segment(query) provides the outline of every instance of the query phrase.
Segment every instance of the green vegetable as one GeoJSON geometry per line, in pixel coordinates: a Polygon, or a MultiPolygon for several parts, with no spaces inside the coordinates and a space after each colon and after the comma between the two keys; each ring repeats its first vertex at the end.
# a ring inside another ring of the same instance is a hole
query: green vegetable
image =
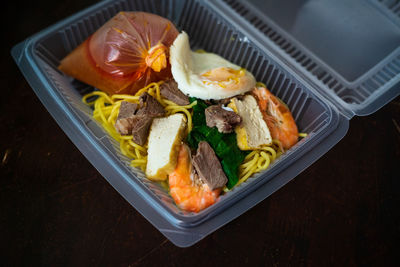
{"type": "Polygon", "coordinates": [[[222,160],[221,163],[223,169],[228,178],[228,181],[226,185],[228,189],[229,189],[233,188],[236,183],[238,182],[239,178],[238,174],[239,170],[238,165],[233,165],[229,163],[228,163],[224,160],[222,160]]]}
{"type": "Polygon", "coordinates": [[[238,148],[235,133],[224,134],[219,132],[216,127],[211,128],[206,125],[205,112],[207,106],[205,102],[199,99],[194,98],[190,98],[190,103],[197,100],[197,104],[193,108],[193,128],[187,138],[187,142],[192,149],[197,149],[199,141],[207,141],[213,149],[218,157],[221,161],[222,168],[227,176],[228,181],[226,186],[230,189],[239,181],[239,167],[247,154],[247,152],[242,151],[238,148]]]}
{"type": "Polygon", "coordinates": [[[192,119],[193,121],[193,125],[198,125],[198,126],[202,125],[206,125],[206,122],[205,115],[204,111],[207,107],[206,103],[203,101],[202,100],[191,97],[190,99],[189,97],[190,103],[191,103],[197,100],[197,104],[193,107],[193,114],[192,119]]]}

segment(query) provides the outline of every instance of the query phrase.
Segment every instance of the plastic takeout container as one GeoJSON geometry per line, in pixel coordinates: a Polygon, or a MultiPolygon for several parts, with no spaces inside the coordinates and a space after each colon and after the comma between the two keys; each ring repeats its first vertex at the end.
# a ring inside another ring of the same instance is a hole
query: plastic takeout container
{"type": "Polygon", "coordinates": [[[284,185],[325,153],[345,135],[350,119],[355,115],[367,115],[375,111],[399,94],[400,68],[400,24],[397,1],[371,0],[302,0],[293,2],[292,0],[247,1],[237,0],[211,1],[195,0],[122,0],[100,2],[38,33],[12,48],[13,57],[35,92],[54,118],[77,147],[119,193],[162,233],[177,246],[190,246],[254,206],[284,185]],[[129,160],[119,152],[119,146],[91,116],[91,109],[82,103],[81,97],[94,89],[71,78],[56,70],[60,60],[118,12],[131,10],[151,12],[170,19],[181,30],[185,30],[190,36],[192,48],[201,48],[218,54],[252,72],[258,81],[265,82],[270,90],[288,104],[301,131],[309,134],[270,166],[268,170],[255,176],[221,197],[217,203],[198,214],[180,211],[164,188],[147,180],[142,172],[129,166],[129,160]]]}

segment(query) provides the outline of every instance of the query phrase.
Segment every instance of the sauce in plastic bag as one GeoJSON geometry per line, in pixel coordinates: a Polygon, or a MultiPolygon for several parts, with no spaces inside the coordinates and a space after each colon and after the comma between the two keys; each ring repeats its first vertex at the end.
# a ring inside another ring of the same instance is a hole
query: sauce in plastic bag
{"type": "Polygon", "coordinates": [[[89,60],[91,64],[100,74],[103,78],[118,81],[119,88],[107,88],[107,93],[132,93],[152,82],[166,79],[171,77],[170,67],[168,59],[168,55],[169,47],[173,42],[178,34],[178,32],[174,25],[168,20],[157,15],[141,12],[120,12],[97,31],[84,43],[89,60]]]}

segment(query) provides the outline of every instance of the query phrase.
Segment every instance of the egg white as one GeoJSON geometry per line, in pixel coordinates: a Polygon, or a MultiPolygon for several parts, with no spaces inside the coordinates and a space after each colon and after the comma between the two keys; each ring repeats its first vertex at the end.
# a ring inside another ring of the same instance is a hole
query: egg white
{"type": "Polygon", "coordinates": [[[227,68],[238,71],[242,68],[213,53],[200,53],[191,51],[188,36],[185,32],[179,34],[170,48],[170,58],[171,70],[173,77],[177,83],[180,90],[184,93],[190,96],[206,100],[207,99],[221,99],[235,96],[236,95],[242,94],[253,89],[256,83],[255,79],[251,73],[247,71],[244,71],[244,75],[236,77],[236,82],[232,80],[224,81],[223,84],[216,82],[206,80],[202,74],[214,69],[221,68],[227,68]],[[238,87],[238,82],[241,85],[238,87]]]}

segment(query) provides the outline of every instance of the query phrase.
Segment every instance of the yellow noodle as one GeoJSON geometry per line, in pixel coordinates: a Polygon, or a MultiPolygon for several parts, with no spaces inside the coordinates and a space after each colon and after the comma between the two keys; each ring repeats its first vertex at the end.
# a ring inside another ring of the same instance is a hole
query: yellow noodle
{"type": "MultiPolygon", "coordinates": [[[[110,106],[106,106],[102,108],[102,112],[104,113],[105,112],[112,112],[110,111],[114,108],[113,107],[111,104],[110,106]]],[[[98,113],[100,111],[96,110],[95,109],[94,113],[98,113]]]]}
{"type": "Polygon", "coordinates": [[[146,159],[135,159],[137,160],[132,160],[131,163],[145,163],[146,161],[146,159]]]}
{"type": "Polygon", "coordinates": [[[139,150],[138,149],[134,149],[136,158],[141,159],[141,155],[139,150]]]}
{"type": "Polygon", "coordinates": [[[105,106],[103,105],[102,105],[104,101],[102,98],[99,98],[99,100],[95,102],[95,110],[98,110],[98,113],[103,123],[106,123],[107,121],[103,113],[102,108],[103,107],[105,106]]]}
{"type": "MultiPolygon", "coordinates": [[[[260,172],[268,168],[271,162],[278,158],[282,153],[279,147],[280,143],[276,140],[273,140],[272,146],[265,146],[258,150],[254,150],[248,154],[245,158],[243,162],[239,167],[239,180],[235,186],[237,186],[244,182],[256,173],[260,172]]],[[[226,186],[223,189],[224,192],[228,192],[229,190],[226,186]]]]}
{"type": "Polygon", "coordinates": [[[144,172],[146,168],[146,164],[147,160],[132,160],[130,164],[130,166],[138,168],[136,167],[138,167],[144,172]]]}
{"type": "MultiPolygon", "coordinates": [[[[265,159],[263,156],[259,157],[261,158],[261,160],[257,160],[256,170],[258,170],[262,169],[264,164],[265,164],[265,162],[267,162],[269,158],[268,159],[268,155],[265,159]],[[265,161],[264,163],[263,160],[264,158],[265,160],[265,161]]],[[[261,156],[263,152],[260,152],[260,154],[261,156]]],[[[266,155],[265,153],[264,151],[264,155],[266,155]]]]}
{"type": "Polygon", "coordinates": [[[248,154],[245,158],[245,160],[249,159],[254,156],[257,152],[257,150],[253,150],[252,152],[248,154]]]}
{"type": "MultiPolygon", "coordinates": [[[[132,136],[122,136],[117,133],[115,134],[117,134],[117,138],[123,140],[128,140],[128,141],[132,139],[132,136]]],[[[115,129],[114,131],[116,132],[115,129]]]]}
{"type": "Polygon", "coordinates": [[[197,105],[197,100],[188,105],[182,106],[177,105],[177,104],[172,101],[165,99],[164,98],[164,102],[169,105],[166,107],[168,108],[176,106],[183,108],[189,109],[193,108],[193,106],[197,105]]]}
{"type": "Polygon", "coordinates": [[[271,147],[267,147],[269,146],[261,148],[261,150],[268,151],[271,155],[271,159],[274,160],[276,159],[276,153],[275,149],[274,149],[271,147]]]}
{"type": "Polygon", "coordinates": [[[247,161],[249,162],[244,161],[244,163],[243,163],[239,166],[243,169],[248,168],[246,167],[251,166],[255,163],[252,161],[247,161]]]}
{"type": "Polygon", "coordinates": [[[265,160],[264,164],[262,161],[263,160],[258,161],[257,167],[259,168],[256,170],[260,171],[268,168],[269,165],[271,161],[272,160],[268,154],[262,151],[260,152],[261,158],[265,160]]]}
{"type": "Polygon", "coordinates": [[[129,141],[128,141],[130,145],[136,149],[145,153],[147,153],[147,149],[144,147],[137,144],[132,141],[132,137],[131,139],[129,135],[129,141]]]}
{"type": "Polygon", "coordinates": [[[115,121],[118,115],[119,110],[121,103],[122,102],[119,102],[114,104],[109,116],[107,120],[108,123],[115,124],[115,121]]]}
{"type": "Polygon", "coordinates": [[[167,115],[171,115],[176,113],[181,112],[185,114],[187,119],[187,133],[189,133],[192,129],[192,116],[190,112],[187,109],[179,107],[180,106],[173,106],[169,111],[167,108],[167,115]]]}
{"type": "Polygon", "coordinates": [[[244,182],[245,181],[256,172],[256,166],[254,165],[252,165],[250,170],[249,171],[245,173],[241,173],[241,177],[238,182],[235,186],[237,186],[244,182]]]}
{"type": "MultiPolygon", "coordinates": [[[[260,156],[259,153],[256,153],[249,162],[249,164],[243,168],[243,173],[247,173],[249,170],[253,169],[253,167],[257,165],[258,160],[260,156]]],[[[243,165],[242,163],[241,167],[243,165]]]]}
{"type": "Polygon", "coordinates": [[[159,85],[158,84],[155,86],[156,90],[156,97],[159,102],[164,105],[165,105],[165,104],[162,98],[161,97],[159,85]]]}
{"type": "Polygon", "coordinates": [[[96,101],[87,102],[87,99],[95,95],[93,94],[94,92],[91,93],[87,94],[86,95],[82,97],[82,102],[86,104],[86,105],[90,105],[90,106],[94,104],[95,102],[96,101]]]}
{"type": "Polygon", "coordinates": [[[298,133],[299,138],[300,137],[304,137],[303,138],[308,136],[308,134],[306,133],[298,133]]]}
{"type": "Polygon", "coordinates": [[[123,141],[121,142],[120,143],[120,151],[121,151],[123,155],[128,156],[127,152],[124,146],[124,141],[123,141]]]}
{"type": "MultiPolygon", "coordinates": [[[[106,93],[98,91],[94,91],[94,92],[87,94],[84,96],[83,95],[82,101],[86,104],[90,104],[86,101],[87,99],[88,98],[93,96],[97,96],[105,98],[110,104],[114,102],[111,99],[106,93]]],[[[91,101],[93,102],[89,102],[92,103],[97,102],[95,101],[91,101]]]]}
{"type": "Polygon", "coordinates": [[[139,100],[139,96],[135,96],[124,94],[116,94],[111,96],[111,97],[114,101],[114,99],[123,99],[125,101],[131,100],[133,102],[138,102],[139,100]]]}
{"type": "Polygon", "coordinates": [[[143,94],[144,92],[148,92],[149,90],[149,88],[151,88],[156,85],[159,85],[156,83],[150,83],[150,84],[143,88],[139,90],[138,91],[135,95],[135,96],[139,96],[143,94]]]}

